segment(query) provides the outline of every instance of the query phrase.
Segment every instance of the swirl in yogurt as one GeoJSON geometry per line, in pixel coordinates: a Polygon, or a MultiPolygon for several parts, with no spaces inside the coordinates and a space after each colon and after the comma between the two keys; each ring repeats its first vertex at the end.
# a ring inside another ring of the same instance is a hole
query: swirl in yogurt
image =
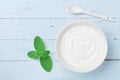
{"type": "Polygon", "coordinates": [[[102,45],[98,42],[101,41],[101,37],[100,39],[99,34],[97,34],[97,32],[88,26],[83,25],[82,27],[80,26],[75,26],[66,31],[61,40],[60,50],[63,57],[65,61],[69,64],[73,66],[78,67],[82,65],[83,66],[85,66],[92,63],[97,57],[98,54],[99,56],[99,49],[101,46],[102,45]]]}

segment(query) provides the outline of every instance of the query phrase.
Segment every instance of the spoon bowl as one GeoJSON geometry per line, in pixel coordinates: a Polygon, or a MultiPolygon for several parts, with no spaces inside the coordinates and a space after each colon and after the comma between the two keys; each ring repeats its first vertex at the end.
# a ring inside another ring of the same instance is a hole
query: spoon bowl
{"type": "Polygon", "coordinates": [[[84,13],[84,10],[77,5],[71,4],[66,5],[68,6],[68,8],[71,13],[80,14],[84,13]]]}

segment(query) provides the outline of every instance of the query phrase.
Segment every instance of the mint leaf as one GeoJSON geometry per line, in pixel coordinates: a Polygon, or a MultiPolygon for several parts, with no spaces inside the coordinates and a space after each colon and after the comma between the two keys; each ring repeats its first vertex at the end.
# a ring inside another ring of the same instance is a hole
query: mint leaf
{"type": "Polygon", "coordinates": [[[50,51],[40,51],[42,52],[38,53],[40,56],[40,58],[46,58],[50,53],[50,51]]]}
{"type": "Polygon", "coordinates": [[[39,57],[36,51],[30,51],[29,53],[28,51],[28,56],[33,59],[37,59],[39,57]]]}
{"type": "Polygon", "coordinates": [[[44,70],[47,70],[45,71],[50,72],[52,68],[52,58],[51,60],[50,56],[45,57],[47,58],[40,58],[40,63],[44,70]]]}
{"type": "Polygon", "coordinates": [[[34,47],[38,53],[39,52],[45,50],[45,48],[44,44],[42,40],[39,36],[36,36],[34,40],[34,47]]]}
{"type": "Polygon", "coordinates": [[[27,54],[30,58],[35,59],[41,58],[40,59],[40,63],[44,70],[48,72],[50,72],[52,69],[53,64],[52,61],[51,57],[49,56],[50,52],[49,50],[45,50],[45,46],[43,41],[42,40],[39,36],[36,36],[34,39],[34,47],[36,51],[31,51],[27,53],[29,54],[27,54]]]}

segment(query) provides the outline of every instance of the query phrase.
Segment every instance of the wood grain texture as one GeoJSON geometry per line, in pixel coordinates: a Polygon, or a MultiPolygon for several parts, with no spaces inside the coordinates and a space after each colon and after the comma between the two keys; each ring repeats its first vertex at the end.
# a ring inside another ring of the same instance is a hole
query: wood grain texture
{"type": "Polygon", "coordinates": [[[119,0],[66,0],[0,0],[0,80],[23,80],[27,79],[31,80],[35,79],[36,80],[97,80],[95,79],[102,80],[112,80],[114,79],[119,80],[120,78],[119,73],[120,75],[120,21],[120,13],[119,8],[120,10],[119,0]],[[108,55],[105,60],[103,64],[96,70],[92,72],[84,74],[75,73],[70,71],[66,69],[60,64],[58,59],[55,54],[55,51],[54,46],[57,32],[65,25],[73,21],[77,21],[79,20],[87,20],[94,23],[100,27],[104,32],[107,38],[109,45],[109,50],[108,55]],[[46,44],[46,48],[50,50],[54,65],[53,64],[53,69],[50,73],[44,72],[38,61],[36,61],[32,60],[27,57],[27,52],[32,49],[34,49],[33,46],[33,40],[36,35],[38,35],[42,38],[43,38],[46,44]],[[71,15],[68,11],[66,7],[67,2],[68,3],[75,3],[79,5],[85,9],[90,11],[95,12],[101,13],[105,15],[110,16],[116,20],[116,22],[110,22],[99,19],[91,16],[85,15],[71,15]]]}

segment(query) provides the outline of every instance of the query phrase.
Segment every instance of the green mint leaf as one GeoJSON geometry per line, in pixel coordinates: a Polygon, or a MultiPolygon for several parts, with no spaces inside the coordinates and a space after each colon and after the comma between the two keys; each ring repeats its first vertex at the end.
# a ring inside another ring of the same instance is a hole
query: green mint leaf
{"type": "Polygon", "coordinates": [[[51,57],[49,56],[50,52],[51,51],[45,50],[45,46],[43,41],[42,40],[39,36],[36,36],[34,40],[34,47],[36,51],[32,51],[28,52],[28,56],[33,59],[37,59],[40,58],[40,63],[44,70],[48,72],[50,72],[52,69],[53,64],[52,61],[51,57]]]}
{"type": "Polygon", "coordinates": [[[51,60],[50,56],[45,57],[47,58],[40,58],[40,63],[44,70],[48,72],[50,72],[52,68],[52,58],[51,60]]]}
{"type": "Polygon", "coordinates": [[[50,53],[50,51],[49,51],[45,50],[47,51],[42,51],[39,53],[38,53],[40,56],[40,58],[46,58],[50,53]]]}
{"type": "Polygon", "coordinates": [[[34,40],[34,48],[35,48],[37,52],[44,51],[45,49],[44,43],[40,37],[38,36],[36,36],[34,40]]]}
{"type": "Polygon", "coordinates": [[[36,51],[30,51],[29,53],[28,51],[28,56],[33,59],[37,59],[39,56],[36,51]]]}

